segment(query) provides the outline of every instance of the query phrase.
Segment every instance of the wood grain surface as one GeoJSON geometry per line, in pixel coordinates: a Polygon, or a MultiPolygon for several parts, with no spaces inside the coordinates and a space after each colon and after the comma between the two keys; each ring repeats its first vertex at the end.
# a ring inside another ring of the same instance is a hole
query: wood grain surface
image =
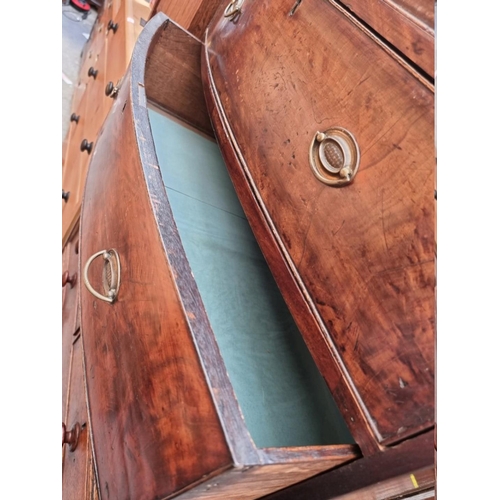
{"type": "Polygon", "coordinates": [[[79,288],[78,283],[80,279],[79,273],[78,250],[78,227],[77,227],[64,248],[63,252],[62,267],[63,276],[67,271],[68,277],[72,279],[73,287],[70,282],[63,286],[62,291],[62,420],[66,420],[68,408],[68,395],[73,342],[78,331],[79,327],[78,307],[79,305],[79,288]]]}
{"type": "Polygon", "coordinates": [[[204,101],[204,95],[201,80],[201,42],[182,29],[164,29],[159,32],[155,50],[149,56],[146,67],[145,84],[148,91],[148,100],[178,118],[202,131],[209,136],[214,136],[207,110],[204,101]]]}
{"type": "Polygon", "coordinates": [[[77,500],[86,499],[87,473],[89,458],[89,438],[87,422],[87,413],[82,360],[82,347],[81,336],[77,335],[73,340],[71,348],[71,364],[70,385],[67,414],[64,421],[68,432],[78,423],[81,429],[76,448],[72,452],[68,444],[63,444],[62,457],[62,490],[64,500],[77,500]]]}
{"type": "Polygon", "coordinates": [[[332,4],[344,6],[390,43],[416,65],[420,67],[429,77],[434,78],[435,70],[434,59],[435,33],[434,18],[435,0],[422,0],[411,2],[407,0],[392,1],[388,0],[346,0],[342,2],[330,0],[332,4]]]}
{"type": "Polygon", "coordinates": [[[65,158],[64,159],[62,173],[62,189],[70,194],[67,200],[62,199],[62,245],[65,245],[76,226],[79,215],[83,190],[83,186],[85,179],[84,175],[89,162],[89,155],[85,152],[81,152],[80,147],[82,140],[86,138],[86,109],[87,103],[86,94],[80,100],[79,105],[75,112],[79,117],[78,123],[72,121],[69,131],[69,140],[65,158]]]}
{"type": "Polygon", "coordinates": [[[248,466],[241,469],[234,468],[221,474],[182,494],[178,498],[182,500],[257,500],[270,493],[281,489],[291,483],[305,480],[314,475],[337,466],[345,461],[345,457],[339,458],[328,461],[319,460],[314,463],[309,462],[303,463],[283,463],[272,465],[248,466]]]}
{"type": "Polygon", "coordinates": [[[354,461],[346,465],[324,473],[308,480],[265,497],[263,500],[328,500],[349,494],[356,495],[356,492],[365,488],[372,492],[377,489],[377,484],[385,483],[389,485],[399,484],[401,494],[408,491],[407,485],[414,485],[410,475],[414,474],[418,485],[428,487],[435,483],[432,477],[434,466],[434,460],[432,444],[433,436],[431,431],[405,441],[399,444],[386,449],[380,453],[354,461]],[[396,478],[403,478],[403,483],[396,478]]]}
{"type": "MultiPolygon", "coordinates": [[[[102,498],[162,498],[214,471],[229,466],[230,458],[223,434],[195,347],[189,334],[189,328],[163,248],[152,211],[138,150],[132,111],[129,78],[128,76],[106,121],[87,180],[81,221],[82,233],[82,263],[99,250],[114,248],[119,252],[122,269],[122,280],[117,302],[111,305],[93,297],[82,284],[82,326],[85,332],[85,349],[90,409],[102,498]]],[[[97,289],[101,284],[102,267],[97,262],[90,269],[90,280],[97,289]]],[[[134,53],[144,64],[148,45],[145,52],[134,53]]],[[[151,36],[155,30],[149,32],[145,29],[140,35],[151,36]]]]}
{"type": "MultiPolygon", "coordinates": [[[[246,428],[179,237],[159,170],[148,118],[146,61],[165,39],[158,35],[161,30],[181,30],[160,13],[142,30],[129,70],[97,143],[87,180],[81,222],[81,260],[82,266],[98,250],[115,248],[121,261],[121,284],[116,302],[110,304],[93,297],[85,286],[81,286],[82,320],[90,418],[102,498],[165,498],[198,486],[206,489],[213,479],[231,469],[243,485],[251,475],[236,474],[247,467],[260,471],[255,486],[256,491],[269,492],[359,457],[356,445],[342,445],[273,451],[256,449],[246,428]]],[[[89,268],[89,281],[102,293],[102,260],[98,259],[89,268]]],[[[217,498],[227,498],[229,489],[220,490],[217,498]]]]}
{"type": "Polygon", "coordinates": [[[260,222],[252,226],[277,281],[316,360],[338,401],[356,440],[368,454],[377,451],[373,444],[389,445],[433,426],[434,419],[434,324],[435,244],[433,91],[411,71],[363,32],[337,9],[321,1],[303,2],[291,16],[289,2],[246,2],[237,21],[232,22],[218,12],[208,30],[205,67],[206,94],[218,140],[250,224],[262,217],[268,226],[267,231],[260,222]],[[332,126],[346,127],[355,136],[361,151],[360,171],[351,186],[339,189],[324,185],[313,176],[308,161],[309,147],[317,131],[322,131],[332,126]],[[303,315],[308,308],[314,320],[304,320],[303,315]],[[268,241],[271,233],[279,252],[268,241]]]}
{"type": "Polygon", "coordinates": [[[202,38],[208,24],[219,6],[223,4],[227,4],[226,0],[192,0],[183,2],[179,2],[175,0],[152,0],[151,5],[151,18],[159,12],[163,12],[166,15],[173,21],[191,33],[198,38],[202,38]]]}

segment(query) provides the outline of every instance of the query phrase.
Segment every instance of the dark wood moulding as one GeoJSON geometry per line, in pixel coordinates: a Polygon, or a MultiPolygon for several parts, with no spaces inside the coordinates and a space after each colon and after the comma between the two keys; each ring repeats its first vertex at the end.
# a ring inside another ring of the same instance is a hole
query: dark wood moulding
{"type": "Polygon", "coordinates": [[[131,62],[96,144],[90,165],[83,199],[80,232],[80,254],[84,275],[78,282],[81,298],[81,327],[91,436],[100,492],[102,499],[145,499],[178,497],[184,499],[255,499],[360,457],[358,446],[351,444],[272,447],[256,446],[247,427],[182,242],[161,171],[150,122],[150,104],[206,135],[210,133],[200,74],[202,43],[160,13],[148,22],[138,39],[131,62]],[[114,301],[109,303],[92,294],[85,280],[101,294],[106,293],[106,286],[118,289],[114,301]],[[96,252],[111,250],[104,272],[102,258],[91,261],[96,252]]]}
{"type": "Polygon", "coordinates": [[[202,71],[206,99],[216,136],[242,206],[285,299],[363,454],[367,456],[434,427],[435,236],[435,171],[433,87],[387,47],[359,28],[359,23],[332,4],[319,0],[298,2],[294,10],[288,1],[264,2],[245,0],[236,16],[227,18],[220,8],[207,29],[202,71]],[[351,183],[342,187],[331,187],[316,178],[309,163],[310,150],[317,133],[339,126],[353,134],[360,153],[359,171],[351,183]]]}

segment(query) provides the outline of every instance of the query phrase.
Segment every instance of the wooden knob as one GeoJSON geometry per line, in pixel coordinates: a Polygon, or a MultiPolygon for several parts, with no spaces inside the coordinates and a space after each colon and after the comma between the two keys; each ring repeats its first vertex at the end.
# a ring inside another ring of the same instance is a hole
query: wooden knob
{"type": "Polygon", "coordinates": [[[70,192],[65,192],[63,188],[62,190],[62,198],[67,204],[67,202],[69,198],[70,192]]]}
{"type": "Polygon", "coordinates": [[[78,124],[80,117],[79,115],[76,115],[76,113],[72,113],[71,118],[70,116],[70,121],[73,122],[73,121],[77,123],[78,124]]]}
{"type": "Polygon", "coordinates": [[[95,80],[98,73],[98,70],[95,69],[91,66],[88,71],[88,76],[94,78],[95,80]]]}
{"type": "Polygon", "coordinates": [[[62,422],[62,445],[67,444],[70,446],[70,451],[74,451],[77,447],[81,429],[81,425],[77,422],[70,431],[66,431],[66,425],[62,422]]]}
{"type": "Polygon", "coordinates": [[[93,142],[90,142],[90,143],[85,139],[83,139],[81,143],[80,148],[81,152],[88,151],[86,152],[90,155],[93,146],[93,142]]]}
{"type": "Polygon", "coordinates": [[[107,96],[114,97],[114,94],[117,94],[114,91],[115,88],[113,82],[110,81],[106,86],[105,89],[105,95],[107,96]]]}
{"type": "Polygon", "coordinates": [[[111,19],[108,23],[107,27],[108,31],[111,30],[112,30],[115,34],[118,28],[118,23],[113,23],[113,22],[111,19]]]}
{"type": "Polygon", "coordinates": [[[71,288],[73,288],[76,283],[77,279],[77,275],[75,272],[75,274],[71,276],[69,275],[69,271],[65,271],[62,275],[62,287],[66,286],[69,282],[71,288]]]}

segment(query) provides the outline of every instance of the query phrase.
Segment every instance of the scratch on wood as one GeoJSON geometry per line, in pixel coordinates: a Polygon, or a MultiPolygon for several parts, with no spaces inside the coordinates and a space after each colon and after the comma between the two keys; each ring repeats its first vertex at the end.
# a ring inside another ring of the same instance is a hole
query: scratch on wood
{"type": "Polygon", "coordinates": [[[388,246],[386,235],[385,221],[384,218],[384,189],[382,189],[381,192],[381,201],[382,217],[383,233],[386,249],[388,251],[389,251],[388,246]]]}
{"type": "Polygon", "coordinates": [[[345,222],[345,219],[344,219],[341,224],[339,228],[333,233],[332,237],[335,237],[337,233],[341,230],[345,222]]]}
{"type": "Polygon", "coordinates": [[[359,337],[359,329],[357,330],[357,334],[356,336],[354,348],[353,350],[356,351],[357,349],[359,337]]]}

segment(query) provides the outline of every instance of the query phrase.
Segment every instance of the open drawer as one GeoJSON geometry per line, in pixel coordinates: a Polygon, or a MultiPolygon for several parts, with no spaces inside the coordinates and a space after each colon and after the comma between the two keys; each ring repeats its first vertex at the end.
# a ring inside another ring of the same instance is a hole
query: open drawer
{"type": "Polygon", "coordinates": [[[267,266],[238,201],[213,136],[204,100],[200,71],[202,43],[159,13],[146,25],[137,42],[129,68],[97,142],[87,178],[81,215],[81,316],[90,419],[101,497],[143,499],[178,497],[184,499],[255,499],[360,457],[331,394],[310,355],[267,266]]]}

